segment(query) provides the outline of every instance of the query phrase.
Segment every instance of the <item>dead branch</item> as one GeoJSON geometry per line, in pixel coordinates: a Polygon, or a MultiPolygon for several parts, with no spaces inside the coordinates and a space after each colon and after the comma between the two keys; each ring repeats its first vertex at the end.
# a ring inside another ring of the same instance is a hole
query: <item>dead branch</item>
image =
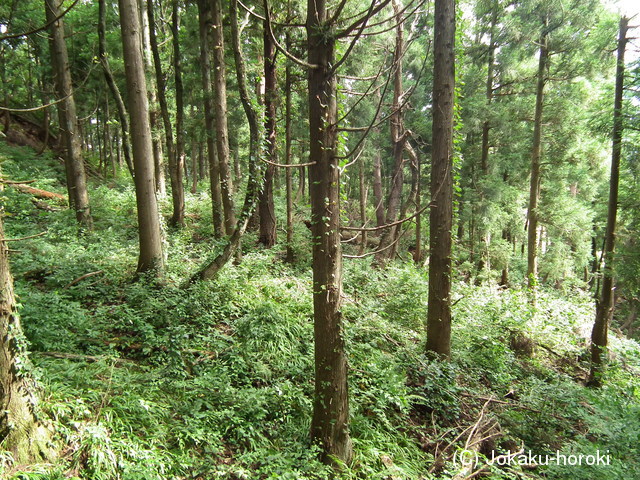
{"type": "Polygon", "coordinates": [[[0,242],[4,242],[19,241],[39,237],[44,235],[48,232],[45,231],[34,235],[16,238],[0,238],[0,242]]]}
{"type": "Polygon", "coordinates": [[[79,360],[92,363],[105,360],[112,362],[116,365],[121,366],[129,366],[138,363],[133,360],[101,355],[99,356],[76,354],[60,352],[32,352],[33,354],[46,356],[60,359],[79,360]]]}
{"type": "Polygon", "coordinates": [[[75,279],[64,287],[63,286],[63,290],[67,289],[72,286],[78,283],[87,278],[88,278],[104,273],[104,271],[103,270],[99,270],[97,271],[91,272],[83,275],[75,279]]]}

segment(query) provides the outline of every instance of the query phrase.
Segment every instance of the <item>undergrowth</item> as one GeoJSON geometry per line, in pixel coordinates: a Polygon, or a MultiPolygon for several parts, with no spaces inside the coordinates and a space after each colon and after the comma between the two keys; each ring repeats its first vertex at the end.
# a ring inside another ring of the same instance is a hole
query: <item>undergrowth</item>
{"type": "MultiPolygon", "coordinates": [[[[126,181],[95,187],[90,191],[97,230],[79,237],[73,216],[67,209],[50,212],[35,208],[26,195],[8,187],[1,193],[8,236],[17,237],[46,234],[17,242],[12,264],[25,332],[30,342],[35,375],[41,384],[42,407],[55,429],[59,458],[54,465],[19,466],[0,454],[0,476],[16,479],[166,480],[181,479],[329,479],[332,473],[317,460],[317,450],[309,441],[313,386],[313,330],[308,235],[303,226],[296,234],[297,264],[283,264],[283,246],[262,252],[250,234],[245,240],[243,262],[225,267],[217,279],[181,288],[182,281],[216,244],[211,241],[207,193],[196,193],[188,200],[187,227],[180,231],[166,230],[167,273],[162,279],[134,278],[137,245],[134,192],[126,181]]],[[[383,270],[372,270],[365,259],[345,262],[343,311],[350,368],[351,428],[356,458],[337,475],[343,479],[448,479],[460,474],[459,453],[467,448],[477,452],[478,465],[465,476],[481,470],[485,478],[617,479],[640,478],[638,452],[640,425],[640,350],[633,340],[611,337],[611,361],[602,390],[585,389],[587,338],[594,308],[588,295],[576,289],[570,296],[540,287],[534,308],[527,291],[456,283],[454,289],[453,358],[444,363],[424,356],[427,271],[409,264],[393,264],[383,270]],[[563,456],[609,452],[609,466],[488,465],[491,456],[519,450],[549,455],[559,450],[563,456]]],[[[35,178],[37,187],[62,192],[59,162],[50,157],[35,157],[32,151],[0,145],[3,175],[12,179],[35,178]]]]}

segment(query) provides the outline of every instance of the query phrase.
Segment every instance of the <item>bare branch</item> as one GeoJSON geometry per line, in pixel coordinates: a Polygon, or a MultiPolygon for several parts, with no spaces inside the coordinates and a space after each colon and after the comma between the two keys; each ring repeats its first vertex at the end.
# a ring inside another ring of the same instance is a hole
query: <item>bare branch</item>
{"type": "Polygon", "coordinates": [[[45,109],[58,104],[64,101],[69,98],[73,94],[69,94],[53,102],[43,105],[36,107],[20,109],[18,108],[11,108],[0,106],[0,111],[3,111],[13,113],[22,113],[33,112],[45,109]]]}
{"type": "Polygon", "coordinates": [[[45,231],[40,233],[28,236],[16,238],[0,238],[0,242],[5,242],[20,241],[28,239],[30,239],[42,236],[47,234],[47,232],[45,231]]]}
{"type": "Polygon", "coordinates": [[[314,165],[318,162],[301,163],[297,164],[282,164],[270,161],[266,159],[261,157],[260,160],[270,165],[277,166],[275,167],[290,168],[294,168],[310,166],[314,165]]]}
{"type": "Polygon", "coordinates": [[[266,25],[268,33],[275,45],[277,49],[281,52],[288,58],[295,63],[305,68],[314,69],[319,66],[310,64],[307,62],[298,58],[292,54],[285,48],[279,43],[272,30],[271,17],[268,5],[268,0],[264,0],[264,4],[266,19],[266,25]]]}
{"type": "Polygon", "coordinates": [[[372,0],[371,5],[367,11],[367,13],[361,16],[354,22],[349,26],[340,32],[336,33],[335,38],[344,38],[350,34],[359,27],[362,22],[366,23],[368,20],[370,18],[380,11],[389,4],[391,0],[384,0],[377,6],[375,6],[377,0],[372,0]]]}

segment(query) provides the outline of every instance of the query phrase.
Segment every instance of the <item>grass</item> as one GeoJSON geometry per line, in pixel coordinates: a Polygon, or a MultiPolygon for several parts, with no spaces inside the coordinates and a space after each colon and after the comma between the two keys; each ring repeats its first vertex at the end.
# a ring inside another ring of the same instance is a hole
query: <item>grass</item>
{"type": "MultiPolygon", "coordinates": [[[[93,186],[91,195],[97,231],[78,238],[73,215],[67,211],[46,212],[35,208],[26,195],[7,187],[2,193],[8,236],[19,237],[47,231],[46,235],[16,243],[12,263],[25,331],[31,347],[34,375],[40,380],[43,411],[54,425],[60,458],[54,465],[19,466],[0,454],[0,476],[16,479],[327,479],[332,474],[317,461],[317,451],[309,441],[313,371],[311,279],[305,227],[296,232],[297,264],[282,264],[283,246],[266,252],[257,248],[251,235],[244,242],[244,262],[226,267],[216,281],[178,287],[212,247],[206,192],[189,197],[186,229],[166,232],[168,272],[161,282],[143,278],[132,282],[137,259],[134,192],[124,180],[121,185],[93,186]],[[74,280],[89,272],[99,273],[71,285],[74,280]]],[[[350,367],[351,428],[356,458],[337,475],[344,479],[451,479],[460,471],[456,456],[480,437],[478,458],[488,479],[548,478],[601,479],[640,478],[638,451],[640,424],[640,349],[635,341],[611,336],[611,361],[603,389],[594,391],[581,386],[587,368],[585,335],[594,317],[590,297],[576,288],[571,294],[541,288],[534,309],[525,290],[475,286],[459,281],[454,286],[453,358],[448,364],[424,356],[427,272],[410,264],[393,264],[384,270],[371,270],[365,260],[345,261],[343,310],[350,367]],[[487,466],[485,459],[492,450],[502,453],[521,449],[535,453],[591,454],[597,450],[610,452],[610,466],[487,466]]],[[[32,151],[0,145],[3,175],[13,179],[36,178],[35,186],[61,192],[61,166],[51,157],[35,157],[32,151]]]]}

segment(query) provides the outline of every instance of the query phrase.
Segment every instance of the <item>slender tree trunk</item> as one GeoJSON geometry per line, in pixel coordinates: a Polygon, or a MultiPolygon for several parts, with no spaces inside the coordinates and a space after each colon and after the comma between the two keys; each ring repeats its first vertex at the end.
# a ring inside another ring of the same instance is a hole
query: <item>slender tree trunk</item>
{"type": "Polygon", "coordinates": [[[120,137],[117,132],[114,132],[114,142],[116,146],[117,163],[118,167],[122,167],[123,162],[122,157],[123,159],[122,147],[120,139],[120,137]]]}
{"type": "MultiPolygon", "coordinates": [[[[416,200],[418,193],[418,158],[415,151],[407,140],[405,147],[410,159],[411,177],[411,188],[407,199],[402,206],[400,210],[400,219],[405,218],[408,214],[410,206],[412,205],[416,206],[416,200]]],[[[391,228],[393,235],[393,241],[389,258],[393,258],[397,252],[399,240],[402,234],[402,225],[398,225],[391,228]]]]}
{"type": "MultiPolygon", "coordinates": [[[[277,162],[276,125],[277,82],[276,75],[276,48],[268,31],[267,21],[264,21],[263,30],[265,92],[264,96],[265,114],[265,131],[266,157],[272,162],[277,162]]],[[[275,211],[273,195],[273,184],[276,166],[269,164],[266,168],[263,188],[259,196],[259,242],[269,248],[275,245],[277,239],[275,211]]]]}
{"type": "Polygon", "coordinates": [[[230,154],[227,115],[226,70],[224,52],[224,41],[221,0],[211,0],[211,7],[213,27],[212,32],[214,95],[214,103],[216,130],[216,144],[218,155],[219,172],[226,231],[227,235],[231,235],[236,225],[236,218],[233,197],[233,186],[230,165],[230,154]]]}
{"type": "Polygon", "coordinates": [[[152,146],[154,165],[154,177],[156,191],[159,197],[164,198],[166,194],[165,169],[164,164],[164,156],[162,146],[162,138],[159,125],[160,114],[156,94],[157,88],[155,84],[155,78],[152,72],[154,67],[153,62],[150,41],[150,31],[148,17],[146,13],[145,2],[150,0],[137,0],[139,11],[145,69],[149,76],[148,101],[149,106],[150,126],[152,134],[152,146]]]}
{"type": "Polygon", "coordinates": [[[174,71],[176,106],[176,141],[175,162],[171,170],[173,210],[172,224],[182,226],[184,225],[185,203],[185,198],[183,174],[185,167],[186,146],[184,124],[184,89],[182,75],[182,62],[179,35],[180,27],[179,0],[173,0],[172,11],[172,33],[174,60],[174,71]]]}
{"type": "Polygon", "coordinates": [[[317,67],[308,69],[308,86],[310,157],[312,164],[309,170],[311,206],[311,228],[312,232],[315,364],[315,388],[311,436],[322,448],[322,460],[328,463],[334,462],[334,458],[347,464],[353,456],[352,444],[349,433],[349,412],[346,353],[341,309],[342,277],[342,259],[340,237],[340,224],[339,165],[337,155],[337,80],[333,67],[335,63],[335,40],[330,33],[334,26],[329,18],[325,0],[308,0],[306,26],[309,63],[317,67]]]}
{"type": "MultiPolygon", "coordinates": [[[[41,155],[46,150],[49,145],[50,137],[50,115],[48,107],[43,112],[44,139],[42,145],[37,154],[37,155],[41,155]]],[[[38,75],[38,84],[40,89],[42,93],[41,97],[43,105],[49,102],[49,96],[47,91],[44,86],[44,80],[42,75],[38,75]]],[[[10,115],[8,111],[4,118],[10,118],[10,115]]],[[[39,63],[36,56],[36,64],[39,65],[39,63]]]]}
{"type": "MultiPolygon", "coordinates": [[[[495,38],[495,31],[498,13],[497,8],[494,8],[492,12],[490,31],[489,48],[487,64],[487,73],[485,94],[487,105],[491,105],[493,98],[495,62],[495,51],[496,47],[495,38]]],[[[488,175],[489,171],[489,165],[488,161],[490,144],[489,139],[490,128],[491,128],[490,122],[487,118],[483,124],[482,136],[481,159],[481,169],[484,176],[488,175]]]]}
{"type": "MultiPolygon", "coordinates": [[[[305,194],[306,178],[306,167],[303,166],[298,169],[298,188],[296,194],[296,201],[299,199],[304,199],[305,194]]],[[[302,148],[300,146],[299,151],[302,151],[302,148]]]]}
{"type": "Polygon", "coordinates": [[[105,178],[107,171],[107,162],[111,170],[112,176],[115,177],[116,175],[116,167],[113,149],[112,145],[112,141],[111,130],[109,124],[110,116],[109,99],[107,95],[105,95],[104,104],[104,111],[103,134],[104,141],[105,147],[105,155],[108,160],[108,162],[105,161],[105,178]]]}
{"type": "MultiPolygon", "coordinates": [[[[422,214],[418,213],[416,217],[416,230],[415,241],[414,262],[418,264],[422,261],[422,214]]],[[[422,207],[421,202],[422,189],[420,156],[417,156],[417,178],[416,211],[420,212],[422,207]]]]}
{"type": "Polygon", "coordinates": [[[435,0],[434,60],[432,162],[431,181],[430,238],[429,291],[427,321],[427,351],[446,357],[450,356],[451,323],[451,262],[453,211],[453,119],[455,72],[455,0],[435,0]]]}
{"type": "Polygon", "coordinates": [[[137,206],[140,250],[138,265],[138,272],[154,271],[160,273],[163,267],[162,238],[155,192],[153,155],[144,60],[142,54],[142,44],[139,7],[136,0],[119,0],[125,71],[128,95],[128,107],[131,117],[131,129],[137,206]]]}
{"type": "MultiPolygon", "coordinates": [[[[291,62],[287,61],[285,72],[285,164],[291,164],[292,133],[291,124],[291,90],[292,86],[291,71],[291,62]]],[[[294,226],[293,223],[293,197],[292,168],[285,168],[286,180],[287,223],[287,248],[286,261],[292,264],[294,260],[293,239],[294,226]]],[[[287,32],[285,46],[290,52],[291,46],[291,41],[290,36],[287,32]]]]}
{"type": "Polygon", "coordinates": [[[192,141],[191,163],[191,167],[192,171],[191,178],[192,182],[191,187],[191,193],[195,194],[197,192],[198,178],[198,155],[200,151],[200,147],[198,143],[194,138],[192,141]]]}
{"type": "MultiPolygon", "coordinates": [[[[401,103],[401,97],[403,93],[402,78],[402,65],[404,50],[404,33],[401,7],[397,0],[392,0],[396,23],[396,35],[394,55],[394,89],[392,105],[392,113],[390,119],[390,131],[393,150],[394,167],[390,183],[385,222],[388,224],[396,221],[401,202],[402,191],[404,179],[404,153],[407,137],[404,125],[401,103]]],[[[395,228],[386,228],[382,232],[375,260],[378,263],[382,263],[386,260],[391,258],[395,250],[392,246],[395,236],[395,228]]]]}
{"type": "Polygon", "coordinates": [[[106,0],[99,0],[99,17],[98,26],[99,48],[99,57],[107,85],[115,101],[122,133],[121,135],[124,155],[127,166],[132,177],[134,176],[133,166],[129,136],[129,123],[125,105],[116,82],[111,71],[107,56],[106,35],[106,0]]]}
{"type": "Polygon", "coordinates": [[[198,174],[200,179],[206,178],[207,174],[207,158],[205,155],[205,147],[206,141],[205,143],[199,142],[198,163],[198,174]]]}
{"type": "MultiPolygon", "coordinates": [[[[166,87],[165,77],[162,71],[162,65],[158,47],[156,31],[154,5],[153,0],[147,0],[147,15],[149,22],[149,38],[153,61],[154,66],[157,91],[157,97],[159,101],[161,115],[164,127],[167,151],[172,198],[173,211],[170,223],[175,226],[180,226],[184,224],[184,192],[182,182],[182,175],[176,157],[176,150],[165,91],[166,87]]],[[[177,57],[174,51],[174,57],[177,57]]]]}
{"type": "MultiPolygon", "coordinates": [[[[77,222],[85,229],[92,229],[93,221],[91,216],[84,163],[78,130],[78,122],[75,101],[73,95],[72,82],[67,51],[64,34],[64,26],[61,18],[52,23],[50,29],[50,44],[52,63],[57,97],[61,100],[58,106],[60,128],[65,147],[65,160],[67,187],[70,206],[75,209],[77,222]]],[[[48,22],[55,20],[59,15],[59,0],[45,0],[46,17],[48,22]]]]}
{"type": "MultiPolygon", "coordinates": [[[[366,226],[367,220],[366,210],[367,200],[367,192],[365,180],[364,158],[361,158],[358,163],[359,187],[359,199],[360,221],[363,226],[366,226]]],[[[367,230],[361,232],[360,245],[358,255],[363,255],[367,245],[367,230]]]]}
{"type": "Polygon", "coordinates": [[[601,295],[596,307],[596,315],[591,338],[591,368],[589,378],[589,383],[598,387],[601,383],[603,358],[606,354],[606,349],[608,342],[608,328],[612,317],[615,304],[614,295],[613,261],[615,245],[618,196],[623,125],[622,107],[625,69],[624,58],[627,40],[628,19],[624,16],[620,21],[619,31],[614,108],[612,143],[612,154],[607,224],[605,236],[604,264],[601,295]]]}
{"type": "Polygon", "coordinates": [[[376,226],[379,227],[385,224],[383,197],[382,178],[381,159],[380,152],[376,151],[374,155],[373,184],[373,195],[375,204],[376,222],[376,226]]]}
{"type": "Polygon", "coordinates": [[[162,145],[162,140],[158,125],[160,114],[156,107],[155,109],[156,101],[155,87],[151,81],[149,97],[149,104],[151,109],[149,113],[150,117],[150,126],[152,134],[152,148],[154,171],[154,184],[156,192],[160,198],[165,198],[166,194],[166,185],[164,159],[164,155],[162,145]]]}
{"type": "Polygon", "coordinates": [[[263,180],[262,168],[260,159],[259,144],[260,131],[258,114],[249,98],[246,80],[245,65],[243,60],[238,28],[237,5],[236,1],[231,1],[230,8],[231,31],[239,95],[249,123],[250,139],[248,171],[248,179],[244,202],[238,221],[226,244],[221,253],[214,254],[189,281],[194,281],[198,279],[213,279],[239,249],[241,240],[246,230],[258,200],[258,193],[263,180]]]}
{"type": "Polygon", "coordinates": [[[545,19],[543,26],[543,32],[540,39],[535,108],[533,142],[531,161],[531,170],[528,212],[527,270],[528,284],[530,288],[534,288],[537,283],[538,259],[538,205],[540,197],[540,168],[542,144],[542,125],[545,82],[549,59],[547,23],[545,19]]]}
{"type": "Polygon", "coordinates": [[[198,0],[200,47],[200,62],[204,100],[205,122],[210,185],[212,200],[212,212],[215,236],[220,237],[226,232],[222,210],[222,195],[220,185],[220,176],[216,149],[215,126],[215,112],[212,87],[210,54],[210,36],[209,31],[212,25],[210,2],[206,0],[198,0]]]}

